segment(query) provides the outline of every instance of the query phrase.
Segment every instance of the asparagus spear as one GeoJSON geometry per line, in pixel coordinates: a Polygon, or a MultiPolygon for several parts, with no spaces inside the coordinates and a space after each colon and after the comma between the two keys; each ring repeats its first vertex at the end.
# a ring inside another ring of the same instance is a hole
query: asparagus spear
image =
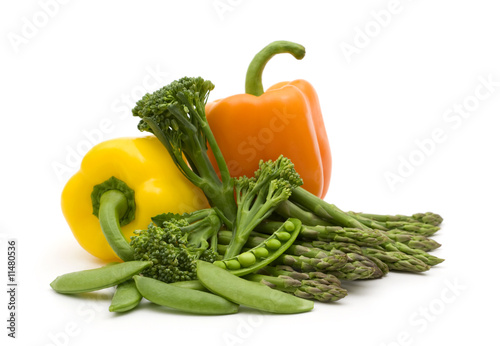
{"type": "Polygon", "coordinates": [[[426,236],[430,236],[437,232],[441,228],[439,227],[424,223],[413,223],[398,221],[388,221],[383,224],[388,230],[397,229],[409,232],[414,234],[426,236]]]}
{"type": "Polygon", "coordinates": [[[372,278],[377,278],[383,276],[383,272],[371,261],[365,256],[355,253],[347,253],[348,260],[346,264],[341,268],[331,273],[338,277],[338,278],[342,280],[356,280],[372,278]]]}
{"type": "MultiPolygon", "coordinates": [[[[367,228],[363,229],[351,228],[346,228],[338,226],[327,226],[319,225],[317,226],[303,226],[299,236],[301,239],[308,240],[334,241],[343,242],[351,242],[361,246],[375,246],[390,240],[383,231],[367,228]]],[[[277,230],[281,226],[281,222],[267,221],[260,224],[256,227],[257,231],[267,234],[271,234],[277,230]]]]}
{"type": "Polygon", "coordinates": [[[411,233],[396,229],[385,232],[386,234],[391,240],[401,243],[405,244],[409,247],[413,249],[419,249],[425,251],[430,251],[438,248],[442,245],[434,240],[427,237],[411,233]]]}
{"type": "Polygon", "coordinates": [[[416,223],[416,222],[425,223],[434,226],[438,226],[442,223],[443,219],[440,215],[430,212],[424,213],[416,213],[411,216],[399,215],[381,215],[373,214],[359,213],[357,214],[366,218],[381,222],[392,221],[400,221],[416,223]]]}
{"type": "Polygon", "coordinates": [[[274,276],[283,275],[289,276],[297,280],[313,280],[318,279],[325,280],[332,285],[341,286],[341,281],[337,277],[330,273],[318,272],[299,272],[293,269],[292,267],[284,265],[278,265],[276,266],[267,266],[261,269],[258,273],[263,274],[270,275],[274,276]]]}
{"type": "Polygon", "coordinates": [[[320,271],[327,272],[331,271],[336,270],[344,266],[347,262],[347,255],[337,261],[337,263],[332,264],[332,260],[327,261],[323,259],[311,258],[303,256],[299,256],[291,255],[285,253],[279,256],[272,264],[280,264],[287,265],[297,270],[304,272],[313,272],[320,271]]]}
{"type": "Polygon", "coordinates": [[[331,302],[339,300],[347,295],[347,291],[337,285],[330,284],[327,280],[319,279],[306,279],[299,281],[300,285],[290,285],[290,280],[298,281],[288,276],[283,275],[275,276],[259,274],[250,274],[244,277],[245,279],[265,284],[272,288],[277,289],[281,291],[290,293],[302,298],[308,299],[312,299],[324,302],[331,302]]]}
{"type": "Polygon", "coordinates": [[[410,255],[420,260],[429,266],[433,266],[438,264],[444,261],[444,259],[439,258],[435,256],[429,254],[422,250],[418,249],[413,249],[405,244],[397,242],[392,241],[382,244],[380,247],[387,251],[393,251],[391,252],[398,251],[410,255]]]}
{"type": "Polygon", "coordinates": [[[421,222],[416,219],[404,220],[397,220],[397,217],[392,220],[382,221],[370,219],[362,215],[371,215],[369,214],[361,214],[350,212],[348,213],[360,222],[369,227],[376,229],[386,230],[397,229],[405,230],[413,233],[428,236],[433,234],[441,228],[437,226],[426,223],[421,222]]]}
{"type": "Polygon", "coordinates": [[[366,256],[371,256],[379,259],[384,262],[388,266],[390,270],[394,270],[410,272],[421,272],[429,270],[431,267],[413,256],[397,251],[385,251],[380,249],[368,248],[362,248],[363,252],[366,256]]]}
{"type": "Polygon", "coordinates": [[[305,246],[310,246],[323,249],[328,250],[336,249],[345,252],[343,253],[348,253],[352,252],[354,253],[363,254],[361,247],[357,245],[352,243],[342,242],[336,242],[314,241],[309,242],[303,241],[297,241],[297,245],[298,244],[305,246]]]}

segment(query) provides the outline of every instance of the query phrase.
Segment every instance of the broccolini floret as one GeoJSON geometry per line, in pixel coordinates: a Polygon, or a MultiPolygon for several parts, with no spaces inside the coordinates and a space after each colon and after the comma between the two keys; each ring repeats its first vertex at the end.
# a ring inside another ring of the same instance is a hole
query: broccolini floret
{"type": "Polygon", "coordinates": [[[260,161],[259,168],[251,179],[245,176],[235,179],[236,197],[238,207],[236,220],[233,230],[233,236],[224,257],[229,258],[238,255],[246,242],[252,230],[265,219],[270,216],[279,204],[288,199],[293,189],[304,183],[294,168],[294,164],[287,158],[282,155],[275,161],[260,161]]]}
{"type": "Polygon", "coordinates": [[[189,214],[180,215],[176,214],[164,214],[154,217],[152,222],[146,230],[135,231],[135,236],[131,237],[130,245],[134,251],[134,260],[152,261],[154,265],[141,273],[145,276],[169,283],[196,279],[196,260],[203,260],[211,263],[221,258],[217,252],[217,233],[221,226],[221,221],[213,209],[205,209],[189,214]]]}
{"type": "Polygon", "coordinates": [[[139,130],[153,133],[166,148],[175,163],[183,174],[195,185],[202,189],[212,207],[217,207],[224,216],[224,220],[231,228],[236,216],[236,204],[234,198],[234,183],[223,157],[207,121],[205,113],[205,106],[210,92],[215,87],[210,81],[200,78],[184,77],[169,84],[154,92],[143,97],[132,110],[133,115],[141,118],[138,126],[139,130]],[[208,156],[208,145],[214,154],[220,174],[220,179],[208,156]]]}

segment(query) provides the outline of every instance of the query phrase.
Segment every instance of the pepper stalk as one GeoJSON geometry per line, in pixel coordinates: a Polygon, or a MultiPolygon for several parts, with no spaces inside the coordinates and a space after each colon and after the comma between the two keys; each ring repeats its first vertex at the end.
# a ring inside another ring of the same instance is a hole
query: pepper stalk
{"type": "Polygon", "coordinates": [[[134,218],[135,210],[134,191],[122,181],[114,177],[112,177],[104,182],[95,186],[92,192],[91,196],[93,208],[93,214],[98,217],[104,236],[111,247],[118,257],[124,261],[129,261],[134,260],[134,256],[133,251],[121,230],[121,226],[130,223],[134,218]]]}

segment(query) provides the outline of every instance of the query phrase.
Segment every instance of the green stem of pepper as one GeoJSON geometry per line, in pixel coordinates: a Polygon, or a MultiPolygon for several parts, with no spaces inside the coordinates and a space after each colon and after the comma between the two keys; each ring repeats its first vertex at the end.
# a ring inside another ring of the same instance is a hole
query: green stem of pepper
{"type": "Polygon", "coordinates": [[[301,60],[305,54],[305,48],[299,44],[287,41],[275,41],[268,45],[255,55],[248,68],[246,76],[245,87],[245,92],[252,95],[259,96],[264,93],[262,82],[262,73],[268,61],[277,54],[286,53],[293,55],[296,59],[301,60]]]}
{"type": "Polygon", "coordinates": [[[123,235],[120,225],[120,219],[128,210],[127,199],[122,191],[114,190],[108,190],[100,197],[99,218],[101,228],[108,242],[115,253],[119,257],[124,261],[130,261],[134,259],[133,251],[125,237],[123,235]]]}

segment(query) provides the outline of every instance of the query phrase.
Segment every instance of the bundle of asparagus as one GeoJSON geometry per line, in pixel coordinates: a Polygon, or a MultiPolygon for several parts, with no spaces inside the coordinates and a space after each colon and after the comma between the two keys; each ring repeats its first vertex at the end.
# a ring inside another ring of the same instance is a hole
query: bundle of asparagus
{"type": "MultiPolygon", "coordinates": [[[[442,246],[430,237],[439,230],[439,226],[443,220],[439,215],[432,213],[418,213],[410,216],[402,215],[382,215],[363,213],[345,212],[334,205],[320,199],[301,188],[295,188],[289,200],[280,204],[271,217],[259,225],[253,232],[246,245],[250,248],[257,245],[279,228],[284,220],[292,217],[301,220],[303,227],[295,243],[270,265],[253,274],[246,276],[247,279],[260,282],[276,289],[302,297],[327,302],[337,301],[348,294],[341,286],[341,280],[357,280],[381,278],[390,271],[424,272],[444,260],[427,253],[442,246]]],[[[220,252],[224,252],[231,236],[231,232],[221,231],[218,238],[220,252]]]]}

